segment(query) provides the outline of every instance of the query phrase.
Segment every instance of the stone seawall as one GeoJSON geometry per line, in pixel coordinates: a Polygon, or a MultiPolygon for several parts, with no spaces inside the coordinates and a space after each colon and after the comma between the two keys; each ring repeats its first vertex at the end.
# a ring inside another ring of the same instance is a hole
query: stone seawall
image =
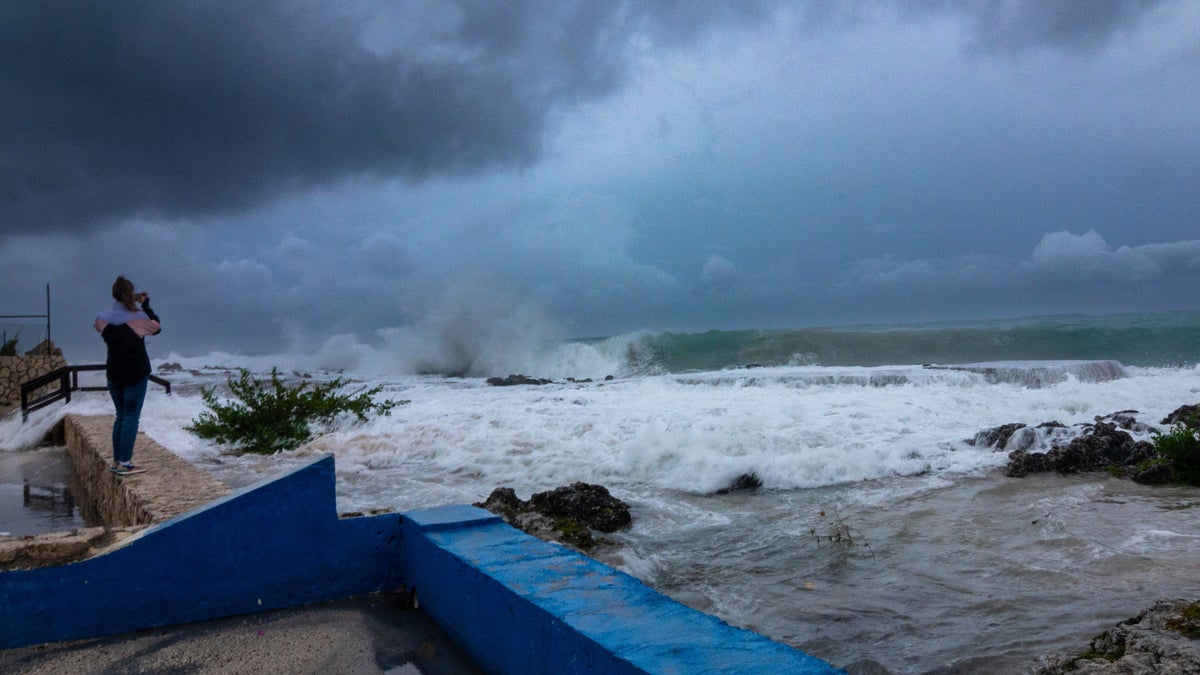
{"type": "Polygon", "coordinates": [[[113,417],[67,415],[64,421],[66,442],[75,475],[85,494],[80,496],[102,523],[111,527],[149,525],[160,522],[224,496],[230,490],[209,473],[195,467],[139,431],[133,454],[135,463],[147,469],[146,473],[121,477],[109,471],[112,461],[112,431],[113,417]]]}
{"type": "Polygon", "coordinates": [[[0,537],[0,570],[34,568],[69,563],[94,555],[119,542],[133,533],[224,496],[231,491],[211,475],[175,455],[144,434],[139,433],[134,450],[135,462],[147,469],[146,473],[122,477],[108,471],[112,460],[111,437],[113,417],[67,415],[63,422],[63,432],[75,479],[75,487],[83,493],[76,495],[88,521],[96,526],[71,531],[16,537],[0,537]]]}
{"type": "MultiPolygon", "coordinates": [[[[19,403],[21,384],[62,367],[66,366],[66,359],[59,353],[51,355],[21,356],[0,356],[0,404],[10,404],[19,403]]],[[[34,393],[38,395],[58,385],[49,385],[45,388],[34,393]]]]}

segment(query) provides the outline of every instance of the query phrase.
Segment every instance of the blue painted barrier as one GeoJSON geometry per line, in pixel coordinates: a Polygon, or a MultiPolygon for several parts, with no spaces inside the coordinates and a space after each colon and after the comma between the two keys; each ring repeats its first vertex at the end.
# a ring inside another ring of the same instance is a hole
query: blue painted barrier
{"type": "Polygon", "coordinates": [[[543,542],[509,526],[489,512],[471,506],[449,506],[397,514],[342,519],[337,516],[333,457],[326,457],[288,474],[247,487],[142,531],[111,551],[76,563],[36,569],[0,572],[0,649],[99,636],[315,603],[402,587],[415,588],[422,609],[488,672],[524,675],[578,673],[624,674],[783,673],[810,675],[840,672],[821,660],[670,600],[628,575],[562,547],[543,542]]]}
{"type": "Polygon", "coordinates": [[[510,527],[493,514],[475,507],[453,506],[409,512],[403,520],[404,583],[415,589],[422,609],[445,630],[487,671],[496,673],[713,674],[754,673],[820,674],[841,672],[821,660],[747,630],[735,628],[717,618],[689,608],[650,589],[635,578],[559,546],[549,544],[510,527]]]}
{"type": "Polygon", "coordinates": [[[284,475],[252,485],[138,533],[114,550],[73,564],[0,573],[0,648],[106,635],[326,601],[399,587],[401,581],[399,514],[341,519],[337,517],[333,458],[329,456],[284,475]]]}

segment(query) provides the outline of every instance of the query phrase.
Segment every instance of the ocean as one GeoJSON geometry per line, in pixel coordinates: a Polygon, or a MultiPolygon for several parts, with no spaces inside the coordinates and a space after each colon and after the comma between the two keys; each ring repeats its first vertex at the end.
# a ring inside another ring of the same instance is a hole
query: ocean
{"type": "MultiPolygon", "coordinates": [[[[1200,596],[1200,488],[1143,486],[1102,473],[1005,478],[1006,453],[970,443],[979,431],[1006,423],[1059,422],[1071,428],[1116,411],[1133,410],[1149,430],[1180,405],[1200,403],[1200,311],[1132,315],[1048,317],[1001,321],[685,334],[645,332],[609,338],[521,340],[520,329],[387,340],[369,346],[345,337],[310,355],[156,355],[155,366],[174,385],[171,397],[152,387],[143,415],[144,431],[232,486],[246,485],[329,452],[336,456],[340,510],[397,509],[482,501],[495,487],[512,486],[521,497],[577,481],[603,484],[631,505],[635,523],[593,554],[679,601],[805,650],[838,666],[871,661],[895,672],[1027,672],[1046,654],[1083,651],[1092,636],[1163,598],[1200,596]],[[345,376],[352,388],[382,385],[386,396],[411,402],[365,424],[338,424],[298,451],[268,457],[236,455],[182,430],[203,408],[200,387],[221,385],[233,367],[266,374],[275,365],[287,378],[345,376]],[[485,378],[518,373],[555,380],[543,386],[489,387],[485,378]],[[748,473],[762,481],[758,490],[720,492],[748,473]]],[[[83,394],[68,405],[0,420],[0,452],[27,452],[64,413],[109,413],[103,394],[83,394]]]]}

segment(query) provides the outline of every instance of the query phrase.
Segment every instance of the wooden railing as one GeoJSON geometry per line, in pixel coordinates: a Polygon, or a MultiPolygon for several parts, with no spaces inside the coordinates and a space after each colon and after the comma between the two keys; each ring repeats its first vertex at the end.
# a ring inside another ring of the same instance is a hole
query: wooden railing
{"type": "MultiPolygon", "coordinates": [[[[72,391],[107,391],[107,386],[79,386],[78,373],[89,371],[104,371],[107,367],[103,364],[92,364],[90,365],[68,365],[23,383],[20,392],[22,419],[26,420],[30,412],[47,406],[59,400],[70,403],[72,391]],[[60,385],[55,389],[31,399],[33,393],[56,382],[60,385]]],[[[171,382],[152,374],[148,380],[164,387],[167,394],[171,394],[171,382]]]]}

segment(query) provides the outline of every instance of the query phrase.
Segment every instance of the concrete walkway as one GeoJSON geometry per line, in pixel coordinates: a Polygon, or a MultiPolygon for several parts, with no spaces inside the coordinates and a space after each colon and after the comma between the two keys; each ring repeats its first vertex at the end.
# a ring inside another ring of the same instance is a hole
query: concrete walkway
{"type": "Polygon", "coordinates": [[[306,673],[342,673],[354,675],[478,675],[482,673],[423,612],[398,607],[388,595],[373,595],[324,604],[143,631],[110,637],[57,643],[0,651],[0,672],[55,675],[94,673],[178,673],[201,674],[252,673],[259,675],[306,673]]]}

